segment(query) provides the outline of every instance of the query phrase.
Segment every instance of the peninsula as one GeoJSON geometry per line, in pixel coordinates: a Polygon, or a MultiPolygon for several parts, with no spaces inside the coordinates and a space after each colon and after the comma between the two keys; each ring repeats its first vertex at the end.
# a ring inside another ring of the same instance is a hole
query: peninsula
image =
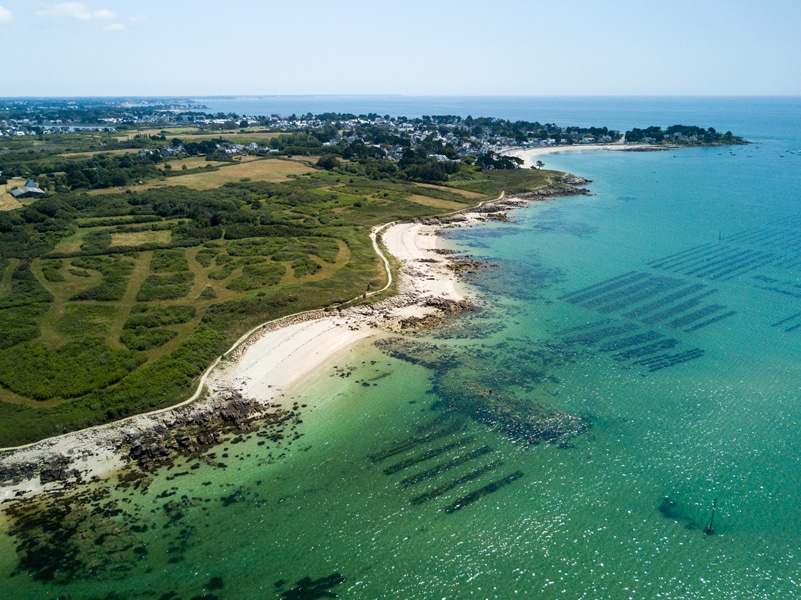
{"type": "Polygon", "coordinates": [[[383,301],[399,292],[370,240],[370,230],[391,222],[416,220],[462,211],[495,198],[535,192],[541,197],[577,193],[574,185],[560,173],[525,167],[510,147],[547,152],[569,148],[650,149],[669,144],[696,145],[742,142],[739,138],[707,129],[669,128],[660,140],[649,134],[636,143],[625,143],[633,133],[453,116],[412,118],[337,114],[276,117],[206,114],[194,107],[171,104],[132,108],[124,104],[39,106],[35,101],[5,101],[0,126],[0,180],[9,192],[33,179],[46,198],[6,197],[0,221],[0,446],[9,447],[175,405],[191,396],[201,375],[244,333],[269,321],[310,310],[349,311],[338,329],[349,329],[364,304],[383,301]]]}

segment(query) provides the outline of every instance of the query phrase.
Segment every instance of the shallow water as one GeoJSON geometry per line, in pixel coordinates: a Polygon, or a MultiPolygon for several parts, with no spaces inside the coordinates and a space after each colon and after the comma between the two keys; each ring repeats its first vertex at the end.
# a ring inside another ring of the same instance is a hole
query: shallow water
{"type": "Polygon", "coordinates": [[[779,104],[770,110],[723,113],[758,144],[745,147],[653,153],[602,153],[545,157],[546,165],[589,177],[594,196],[554,200],[513,212],[511,222],[451,231],[449,245],[495,264],[473,277],[480,310],[428,335],[411,338],[416,365],[367,345],[350,351],[298,391],[302,420],[298,439],[277,444],[253,433],[214,449],[214,458],[161,470],[148,485],[109,486],[38,523],[8,535],[16,520],[4,520],[0,544],[0,576],[6,598],[320,598],[334,592],[345,598],[734,598],[798,597],[801,532],[797,501],[801,493],[799,376],[801,323],[801,223],[796,179],[801,163],[800,123],[790,119],[779,104]],[[581,420],[587,430],[552,442],[532,443],[531,429],[509,427],[511,420],[548,418],[557,410],[581,420]],[[67,553],[46,555],[11,548],[43,539],[67,553]],[[703,533],[717,499],[712,536],[703,533]]]}

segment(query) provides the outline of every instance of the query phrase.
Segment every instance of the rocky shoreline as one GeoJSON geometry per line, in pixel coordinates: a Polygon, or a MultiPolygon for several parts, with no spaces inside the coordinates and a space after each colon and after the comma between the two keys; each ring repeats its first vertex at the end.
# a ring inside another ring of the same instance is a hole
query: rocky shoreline
{"type": "MultiPolygon", "coordinates": [[[[301,407],[296,404],[288,406],[247,396],[233,386],[223,384],[212,376],[206,399],[156,414],[140,415],[106,426],[40,442],[27,449],[6,452],[0,460],[0,490],[6,489],[1,504],[31,498],[40,493],[59,493],[102,478],[113,472],[134,469],[148,473],[182,456],[204,459],[204,453],[223,442],[226,436],[258,431],[257,435],[275,443],[294,435],[295,426],[302,422],[300,415],[301,407]]],[[[377,303],[360,305],[339,311],[311,311],[266,323],[222,358],[218,372],[224,372],[227,366],[237,361],[266,334],[292,326],[334,316],[353,327],[358,321],[391,333],[415,331],[439,327],[448,320],[471,308],[469,301],[434,297],[422,297],[410,280],[420,276],[420,266],[412,263],[404,265],[405,284],[397,295],[377,303]],[[422,307],[425,315],[402,317],[397,314],[407,307],[422,307]]],[[[458,273],[468,262],[453,260],[453,270],[458,273]]]]}
{"type": "MultiPolygon", "coordinates": [[[[266,335],[325,318],[335,318],[337,327],[357,330],[366,325],[373,332],[404,333],[438,328],[463,312],[475,310],[469,300],[444,297],[419,283],[440,278],[443,270],[460,279],[486,267],[486,263],[467,257],[456,257],[448,250],[428,249],[429,255],[437,258],[404,258],[401,270],[402,282],[396,295],[375,304],[364,304],[338,311],[318,310],[291,316],[264,324],[224,356],[211,374],[205,399],[164,411],[132,417],[120,422],[43,441],[24,449],[7,452],[0,458],[0,504],[28,499],[42,493],[57,493],[132,468],[142,472],[149,472],[182,456],[211,460],[203,454],[229,436],[256,432],[274,443],[295,435],[302,407],[250,396],[235,384],[227,371],[266,335]]],[[[506,212],[531,202],[566,196],[591,194],[582,186],[590,182],[579,178],[562,177],[561,186],[496,200],[452,216],[429,219],[424,222],[429,231],[490,220],[507,220],[506,212]]]]}
{"type": "Polygon", "coordinates": [[[516,194],[507,198],[505,197],[486,203],[474,208],[443,217],[434,217],[424,221],[428,224],[446,227],[453,226],[461,226],[482,221],[508,221],[508,211],[523,207],[531,202],[542,201],[563,197],[580,196],[592,196],[591,191],[582,186],[588,185],[592,181],[583,178],[570,175],[564,175],[559,180],[562,185],[557,187],[552,187],[530,192],[516,194]]]}
{"type": "MultiPolygon", "coordinates": [[[[299,407],[295,405],[290,409],[248,398],[233,390],[226,390],[216,393],[214,400],[184,407],[163,414],[148,423],[138,423],[118,428],[114,437],[102,441],[123,459],[126,466],[136,466],[145,471],[150,471],[181,456],[200,456],[208,449],[222,442],[226,435],[248,432],[258,429],[274,442],[284,439],[283,427],[293,427],[300,422],[299,407]]],[[[96,454],[87,446],[83,451],[64,454],[54,452],[40,460],[4,460],[0,467],[0,486],[13,486],[37,479],[40,485],[55,484],[50,491],[60,491],[95,479],[86,470],[80,468],[82,462],[96,454]]],[[[15,496],[20,497],[26,495],[21,491],[15,496]]]]}

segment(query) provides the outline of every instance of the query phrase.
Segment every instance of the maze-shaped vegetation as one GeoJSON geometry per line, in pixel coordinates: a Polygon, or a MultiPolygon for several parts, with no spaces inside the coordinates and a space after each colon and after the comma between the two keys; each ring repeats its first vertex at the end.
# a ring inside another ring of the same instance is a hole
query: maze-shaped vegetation
{"type": "Polygon", "coordinates": [[[124,193],[90,195],[81,193],[58,194],[0,214],[0,446],[13,445],[176,403],[188,395],[196,378],[242,333],[258,323],[296,312],[347,302],[383,285],[386,276],[369,240],[370,227],[386,222],[425,217],[446,211],[418,201],[422,197],[443,202],[442,206],[466,206],[525,180],[531,190],[548,182],[547,172],[507,173],[478,171],[454,185],[481,189],[482,198],[448,186],[426,186],[399,180],[378,181],[358,175],[317,170],[284,182],[246,181],[200,191],[179,186],[124,193]]]}
{"type": "Polygon", "coordinates": [[[145,280],[140,289],[136,297],[138,301],[143,302],[157,300],[173,300],[183,298],[188,294],[191,289],[194,282],[194,273],[187,271],[165,275],[152,275],[145,280]]]}
{"type": "Polygon", "coordinates": [[[226,286],[228,290],[241,291],[248,291],[275,285],[280,282],[286,271],[285,266],[278,264],[256,264],[243,266],[242,275],[234,280],[226,286]]]}
{"type": "Polygon", "coordinates": [[[96,336],[105,336],[108,332],[112,323],[116,317],[116,310],[115,306],[92,304],[76,303],[67,305],[64,310],[64,314],[55,323],[54,329],[60,334],[67,337],[96,336]]]}
{"type": "Polygon", "coordinates": [[[178,332],[174,329],[167,328],[167,326],[187,323],[195,318],[197,312],[194,306],[188,305],[137,305],[132,309],[129,317],[123,326],[123,330],[120,336],[120,342],[130,349],[144,351],[162,346],[177,336],[178,332]]]}
{"type": "Polygon", "coordinates": [[[89,256],[72,259],[71,265],[84,271],[98,271],[102,276],[102,282],[98,285],[73,295],[70,300],[85,300],[115,302],[122,300],[128,285],[128,279],[133,271],[134,265],[133,261],[124,257],[114,256],[89,256]]]}
{"type": "Polygon", "coordinates": [[[150,267],[153,273],[188,271],[189,267],[185,254],[185,250],[181,249],[169,249],[165,250],[158,250],[154,252],[150,267]]]}

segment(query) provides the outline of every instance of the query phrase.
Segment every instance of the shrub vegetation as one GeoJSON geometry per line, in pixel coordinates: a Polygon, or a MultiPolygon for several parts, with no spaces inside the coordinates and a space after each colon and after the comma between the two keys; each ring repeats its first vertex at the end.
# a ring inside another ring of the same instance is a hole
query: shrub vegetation
{"type": "MultiPolygon", "coordinates": [[[[243,181],[200,191],[178,185],[126,193],[85,194],[69,188],[99,186],[118,163],[110,159],[72,162],[94,166],[95,174],[71,172],[70,178],[51,182],[56,193],[11,211],[0,212],[0,446],[14,445],[173,404],[187,397],[200,374],[245,331],[259,323],[296,312],[335,305],[361,296],[366,289],[379,287],[386,276],[369,240],[370,227],[388,222],[430,216],[447,210],[427,205],[419,199],[444,200],[450,209],[507,193],[541,188],[553,174],[530,170],[485,170],[454,162],[438,167],[421,154],[408,155],[402,169],[373,147],[338,148],[336,161],[326,160],[317,171],[281,182],[243,181]],[[437,179],[438,186],[420,185],[410,179],[437,179]],[[167,230],[170,236],[152,235],[167,230]]],[[[320,140],[305,134],[288,136],[274,143],[280,151],[320,151],[320,140]]],[[[120,162],[128,177],[148,162],[120,162]]],[[[27,156],[3,159],[23,166],[27,156]]]]}
{"type": "Polygon", "coordinates": [[[236,291],[249,291],[275,285],[280,282],[286,271],[285,266],[278,264],[257,264],[253,265],[246,265],[243,269],[242,275],[231,282],[226,286],[228,289],[236,291]]]}
{"type": "Polygon", "coordinates": [[[40,344],[26,343],[0,351],[0,383],[16,393],[38,400],[48,400],[52,398],[70,398],[86,394],[97,388],[103,388],[117,382],[144,362],[147,357],[141,354],[123,350],[115,350],[109,347],[100,338],[83,338],[52,350],[40,344]]]}
{"type": "Polygon", "coordinates": [[[148,277],[142,285],[139,292],[136,297],[137,301],[142,302],[157,300],[170,300],[184,298],[189,292],[194,282],[194,273],[187,271],[166,275],[153,275],[148,277]]]}
{"type": "Polygon", "coordinates": [[[154,252],[150,267],[152,272],[157,273],[188,271],[189,267],[185,254],[185,250],[181,249],[167,249],[165,250],[158,250],[154,252]]]}

